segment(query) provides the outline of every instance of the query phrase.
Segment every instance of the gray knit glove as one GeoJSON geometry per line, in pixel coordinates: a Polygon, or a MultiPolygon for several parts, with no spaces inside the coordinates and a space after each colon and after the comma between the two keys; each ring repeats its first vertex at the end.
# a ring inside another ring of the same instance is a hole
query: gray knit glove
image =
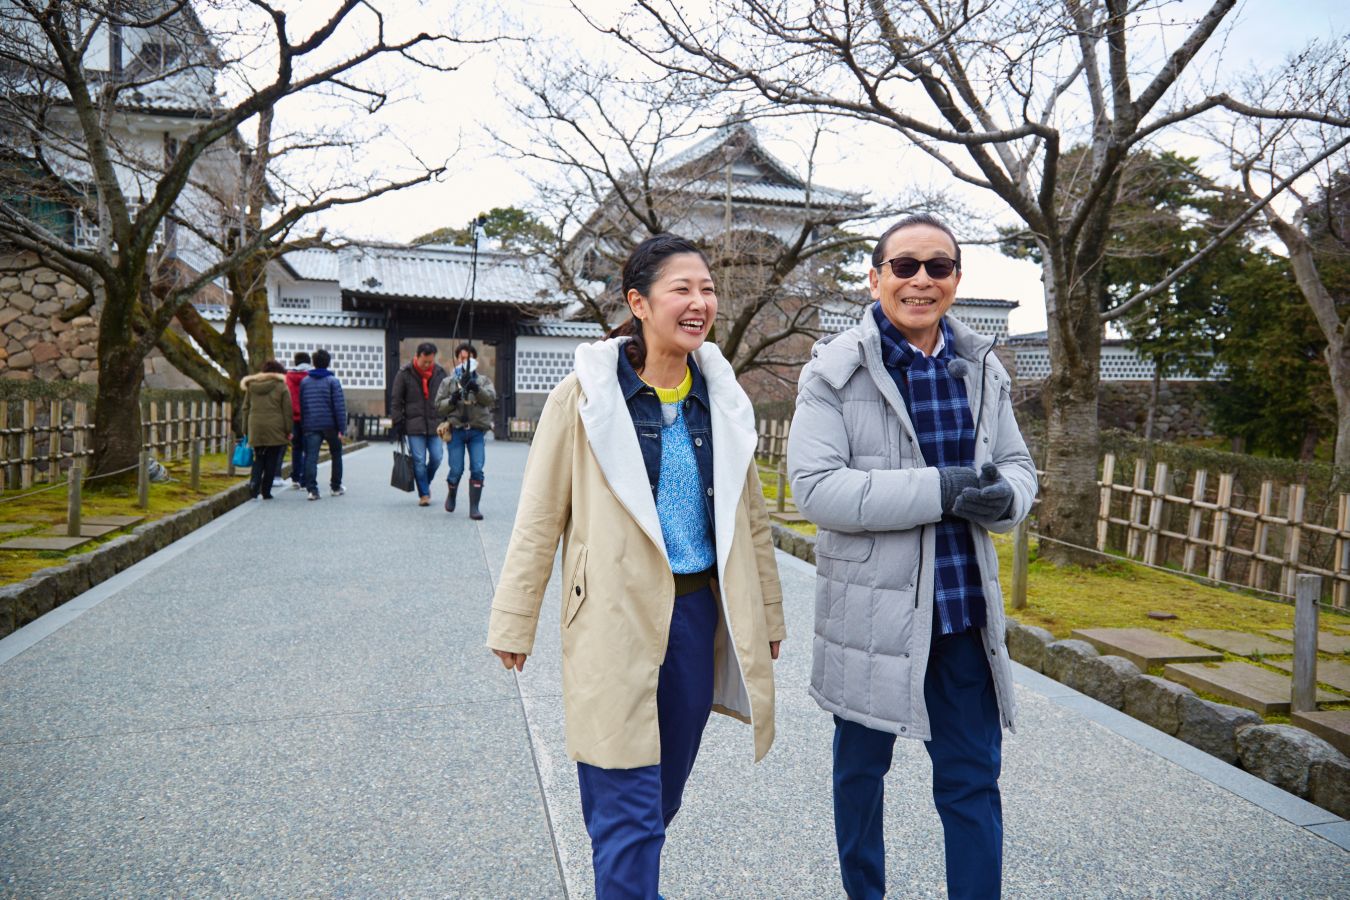
{"type": "Polygon", "coordinates": [[[986,462],[982,467],[977,486],[964,487],[952,503],[951,512],[964,518],[979,521],[994,521],[1005,518],[1010,514],[1014,500],[1013,491],[1009,483],[1003,478],[994,464],[986,462]]]}
{"type": "Polygon", "coordinates": [[[979,484],[979,478],[973,468],[958,466],[939,468],[941,499],[941,506],[943,514],[949,514],[954,512],[954,504],[966,489],[978,490],[979,484]]]}

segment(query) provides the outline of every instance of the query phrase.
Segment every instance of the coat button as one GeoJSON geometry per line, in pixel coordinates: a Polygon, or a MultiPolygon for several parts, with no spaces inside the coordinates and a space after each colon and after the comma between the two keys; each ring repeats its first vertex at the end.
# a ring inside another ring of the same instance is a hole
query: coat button
{"type": "Polygon", "coordinates": [[[907,729],[904,725],[899,728],[902,733],[907,731],[907,729]]]}
{"type": "Polygon", "coordinates": [[[988,436],[983,437],[983,443],[988,444],[989,440],[988,436]]]}
{"type": "Polygon", "coordinates": [[[712,487],[708,487],[706,491],[707,496],[712,497],[714,492],[712,487]]]}
{"type": "Polygon", "coordinates": [[[694,443],[695,447],[700,447],[703,445],[703,441],[701,437],[699,438],[695,438],[694,443]]]}
{"type": "Polygon", "coordinates": [[[579,585],[575,587],[575,591],[576,595],[580,596],[582,592],[582,590],[580,586],[579,585]]]}

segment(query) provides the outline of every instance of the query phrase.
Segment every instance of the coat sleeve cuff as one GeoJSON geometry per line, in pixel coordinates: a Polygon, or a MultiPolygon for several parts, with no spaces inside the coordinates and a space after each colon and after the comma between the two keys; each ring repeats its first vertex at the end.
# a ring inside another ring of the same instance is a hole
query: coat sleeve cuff
{"type": "Polygon", "coordinates": [[[524,615],[499,608],[494,604],[490,617],[488,638],[486,644],[490,649],[514,653],[531,654],[537,625],[537,618],[531,615],[524,615]]]}
{"type": "Polygon", "coordinates": [[[765,615],[769,642],[786,640],[787,632],[781,599],[774,602],[765,602],[765,615]]]}

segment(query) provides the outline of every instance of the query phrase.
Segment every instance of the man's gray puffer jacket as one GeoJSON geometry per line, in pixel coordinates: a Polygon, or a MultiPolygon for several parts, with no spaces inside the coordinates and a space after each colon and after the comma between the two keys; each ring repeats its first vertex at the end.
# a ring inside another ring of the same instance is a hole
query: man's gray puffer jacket
{"type": "MultiPolygon", "coordinates": [[[[820,528],[816,548],[818,570],[811,693],[822,708],[845,719],[907,738],[930,739],[931,733],[923,692],[932,629],[936,524],[942,519],[938,468],[927,466],[903,400],[882,361],[878,327],[872,315],[866,313],[857,327],[818,342],[800,376],[797,404],[788,442],[788,473],[799,510],[820,528]]],[[[1011,668],[1004,643],[1005,623],[996,552],[988,531],[1008,532],[1029,513],[1037,490],[1036,471],[1013,415],[1008,372],[992,352],[993,342],[948,316],[955,355],[969,363],[964,379],[976,424],[975,469],[992,460],[1013,489],[1014,499],[1008,518],[971,525],[987,606],[987,624],[982,632],[1004,725],[1012,729],[1015,709],[1011,668]]]]}

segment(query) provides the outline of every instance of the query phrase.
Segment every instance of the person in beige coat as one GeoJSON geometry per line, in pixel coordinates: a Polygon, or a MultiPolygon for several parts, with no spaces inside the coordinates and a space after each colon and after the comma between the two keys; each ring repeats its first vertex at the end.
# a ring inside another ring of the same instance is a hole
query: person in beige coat
{"type": "Polygon", "coordinates": [[[290,391],[287,386],[284,366],[274,360],[267,360],[259,373],[245,377],[241,382],[244,394],[243,417],[249,442],[254,451],[254,460],[250,476],[250,496],[255,499],[260,493],[264,500],[272,499],[272,486],[291,436],[292,412],[290,391]]]}
{"type": "Polygon", "coordinates": [[[506,666],[521,670],[533,647],[540,607],[560,537],[563,545],[562,676],[568,754],[577,762],[583,814],[592,843],[597,898],[657,898],[660,853],[712,709],[751,724],[756,762],[769,750],[774,734],[773,664],[785,634],[781,592],[754,454],[756,439],[752,409],[729,364],[705,338],[715,318],[717,301],[706,260],[693,244],[671,235],[658,235],[637,247],[623,268],[623,291],[634,316],[608,339],[578,348],[575,370],[548,396],[527,462],[515,525],[492,606],[487,644],[506,666]]]}

